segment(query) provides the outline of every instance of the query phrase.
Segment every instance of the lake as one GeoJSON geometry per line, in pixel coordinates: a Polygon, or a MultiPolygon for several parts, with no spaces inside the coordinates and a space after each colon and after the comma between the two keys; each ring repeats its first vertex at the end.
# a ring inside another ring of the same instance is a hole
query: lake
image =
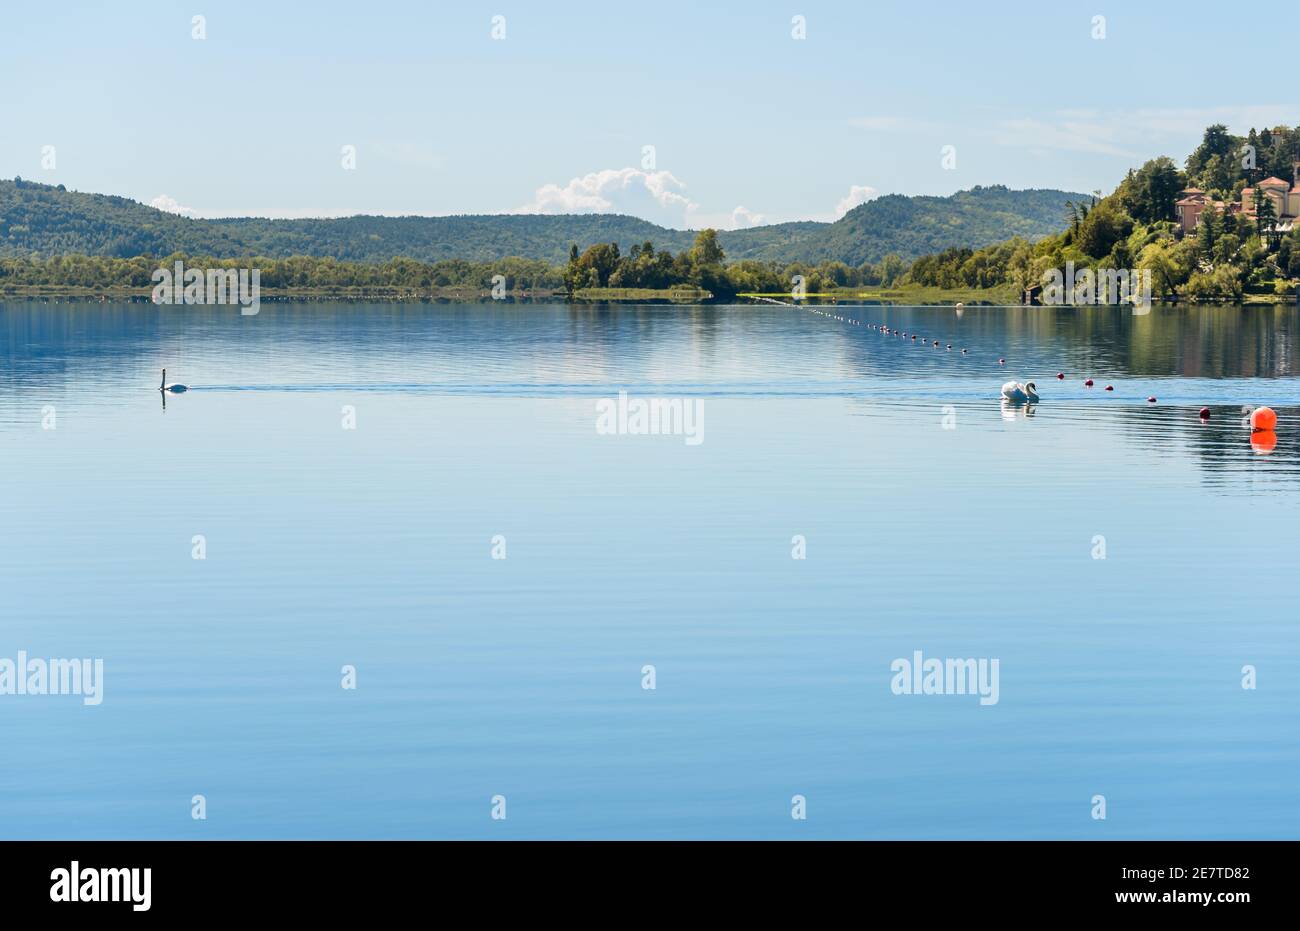
{"type": "Polygon", "coordinates": [[[1159,308],[1141,317],[1119,308],[855,307],[264,303],[255,317],[231,308],[4,300],[0,311],[0,658],[102,658],[97,705],[76,694],[0,694],[0,837],[15,838],[1293,838],[1300,835],[1300,441],[1300,315],[1294,307],[1159,308]],[[899,694],[896,661],[997,660],[997,694],[899,694]],[[701,413],[693,436],[597,430],[598,405],[672,398],[701,413]],[[1241,408],[1266,403],[1280,415],[1276,437],[1251,439],[1241,408]],[[1043,400],[1031,409],[1000,405],[1001,383],[1033,379],[1043,400]],[[162,368],[190,391],[164,397],[157,389],[162,368]]]}

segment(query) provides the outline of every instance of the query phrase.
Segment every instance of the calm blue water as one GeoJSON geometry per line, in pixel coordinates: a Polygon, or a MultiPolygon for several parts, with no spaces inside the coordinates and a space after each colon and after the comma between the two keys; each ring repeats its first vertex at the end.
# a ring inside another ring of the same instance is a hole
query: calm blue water
{"type": "Polygon", "coordinates": [[[1114,309],[838,308],[830,313],[921,333],[955,349],[925,347],[801,308],[268,304],[253,318],[228,308],[0,302],[0,656],[102,657],[104,702],[87,707],[78,696],[0,696],[0,836],[14,838],[1292,838],[1300,836],[1300,573],[1300,318],[1294,308],[1171,309],[1138,318],[1114,309]],[[704,400],[704,441],[596,433],[596,402],[619,392],[704,400]],[[928,657],[998,658],[1001,697],[892,694],[890,663],[919,649],[928,657]],[[1281,415],[1275,449],[1257,452],[1239,422],[1241,405],[1264,403],[1281,415]],[[1008,378],[1035,379],[1044,400],[1031,412],[1001,409],[997,389],[1008,378]],[[161,403],[156,387],[162,367],[194,390],[161,403]],[[794,794],[807,797],[807,821],[789,817],[794,794]],[[190,818],[194,794],[206,796],[207,820],[190,818]],[[507,820],[490,818],[494,795],[507,797],[507,820]],[[357,667],[357,689],[341,688],[341,667],[357,667]],[[1106,796],[1106,821],[1091,818],[1093,795],[1106,796]],[[1245,664],[1257,667],[1258,689],[1241,688],[1245,664]],[[805,536],[807,559],[791,559],[793,536],[805,536]],[[506,537],[507,559],[490,558],[496,534],[506,537]],[[655,666],[657,689],[642,689],[644,665],[655,666]],[[342,429],[343,406],[355,408],[356,430],[342,429]]]}

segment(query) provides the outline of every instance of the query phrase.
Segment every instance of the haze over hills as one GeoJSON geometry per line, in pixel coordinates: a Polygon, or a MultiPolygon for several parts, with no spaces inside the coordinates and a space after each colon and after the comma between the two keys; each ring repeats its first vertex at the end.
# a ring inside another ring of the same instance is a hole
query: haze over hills
{"type": "MultiPolygon", "coordinates": [[[[378,262],[402,256],[428,262],[455,259],[487,261],[513,256],[564,263],[572,243],[583,249],[597,242],[618,242],[625,249],[646,241],[675,253],[691,246],[695,232],[669,229],[635,217],[607,214],[549,215],[361,216],[333,219],[194,219],[167,212],[122,197],[73,191],[17,179],[0,181],[0,256],[15,257],[79,254],[120,257],[182,253],[219,258],[246,257],[330,256],[347,261],[378,262]]],[[[1066,202],[1085,196],[1057,190],[1013,190],[998,186],[978,187],[946,197],[887,195],[860,205],[833,223],[802,221],[721,232],[719,239],[728,259],[816,262],[834,260],[856,266],[895,253],[908,260],[954,246],[983,247],[1018,235],[1033,240],[1059,232],[1066,224],[1066,202]]]]}

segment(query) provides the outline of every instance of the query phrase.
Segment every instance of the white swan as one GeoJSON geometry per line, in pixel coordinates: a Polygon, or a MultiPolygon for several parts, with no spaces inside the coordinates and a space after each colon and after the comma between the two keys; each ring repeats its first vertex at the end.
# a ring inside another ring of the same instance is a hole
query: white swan
{"type": "Polygon", "coordinates": [[[160,391],[175,393],[179,393],[186,392],[189,388],[185,385],[176,383],[168,384],[166,381],[166,370],[162,369],[162,381],[160,385],[160,391]]]}
{"type": "Polygon", "coordinates": [[[1035,402],[1039,400],[1034,382],[1029,382],[1024,384],[1014,381],[1009,381],[1002,386],[1001,395],[1003,399],[1016,403],[1035,402]]]}

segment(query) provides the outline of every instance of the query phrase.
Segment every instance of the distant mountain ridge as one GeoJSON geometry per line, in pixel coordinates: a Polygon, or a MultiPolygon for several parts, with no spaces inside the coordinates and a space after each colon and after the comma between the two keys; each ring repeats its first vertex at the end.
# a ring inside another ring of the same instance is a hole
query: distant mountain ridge
{"type": "MultiPolygon", "coordinates": [[[[696,233],[662,227],[635,217],[611,214],[549,215],[361,216],[333,219],[272,220],[255,218],[191,219],[117,196],[68,191],[63,188],[16,179],[0,181],[0,256],[14,257],[80,254],[120,257],[182,253],[220,258],[245,257],[331,256],[346,261],[379,262],[402,256],[427,262],[447,260],[489,261],[514,255],[563,264],[573,243],[581,249],[598,242],[618,242],[625,250],[646,240],[675,253],[690,247],[696,233]]],[[[1016,190],[995,186],[978,187],[945,197],[887,195],[860,205],[833,223],[802,221],[721,232],[720,242],[729,260],[751,259],[790,262],[840,261],[856,266],[895,253],[909,260],[954,246],[983,247],[1017,235],[1034,240],[1059,232],[1066,224],[1065,203],[1085,196],[1057,190],[1016,190]]]]}

